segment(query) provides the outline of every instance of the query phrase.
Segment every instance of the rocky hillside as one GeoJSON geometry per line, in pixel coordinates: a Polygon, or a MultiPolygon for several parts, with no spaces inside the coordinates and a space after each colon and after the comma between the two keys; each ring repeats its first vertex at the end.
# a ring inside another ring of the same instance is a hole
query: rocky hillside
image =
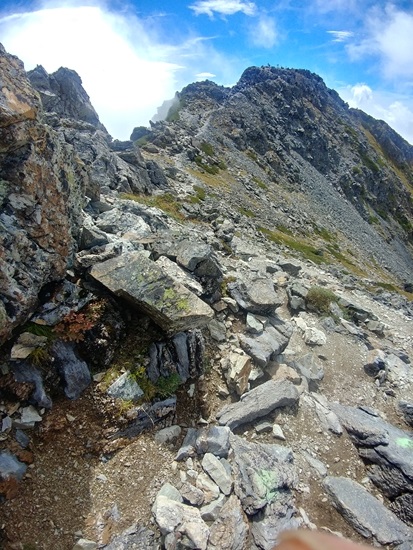
{"type": "Polygon", "coordinates": [[[0,344],[0,486],[2,522],[0,541],[4,548],[133,548],[270,550],[283,530],[299,527],[325,529],[384,548],[407,550],[413,543],[412,370],[413,148],[383,122],[351,109],[315,75],[306,71],[265,67],[247,69],[236,86],[226,89],[208,81],[189,85],[176,96],[165,121],[134,129],[129,142],[114,141],[100,122],[77,73],[63,68],[50,76],[41,66],[26,74],[20,61],[0,48],[0,142],[0,344]]]}

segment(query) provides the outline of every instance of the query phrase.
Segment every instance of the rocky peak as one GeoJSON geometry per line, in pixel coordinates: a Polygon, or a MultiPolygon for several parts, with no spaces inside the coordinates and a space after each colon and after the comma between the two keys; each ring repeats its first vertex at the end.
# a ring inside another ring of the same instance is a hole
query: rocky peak
{"type": "Polygon", "coordinates": [[[73,70],[61,67],[50,76],[43,67],[38,65],[35,69],[27,73],[29,79],[32,85],[40,94],[44,110],[49,113],[56,113],[59,117],[72,119],[88,123],[100,129],[104,129],[95,110],[92,105],[89,97],[82,85],[82,81],[79,75],[73,70]]]}

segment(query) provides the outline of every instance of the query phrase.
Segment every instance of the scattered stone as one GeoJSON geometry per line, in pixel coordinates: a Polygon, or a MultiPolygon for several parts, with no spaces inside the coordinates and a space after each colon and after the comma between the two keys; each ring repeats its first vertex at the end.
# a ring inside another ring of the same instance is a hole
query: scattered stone
{"type": "Polygon", "coordinates": [[[200,489],[204,494],[204,503],[207,504],[216,499],[217,499],[220,493],[219,488],[211,479],[207,474],[201,472],[196,479],[196,487],[200,489]]]}
{"type": "Polygon", "coordinates": [[[227,339],[226,332],[226,328],[224,323],[215,319],[213,319],[208,325],[208,329],[210,333],[212,339],[218,342],[225,342],[227,339]]]}
{"type": "Polygon", "coordinates": [[[112,397],[117,399],[121,399],[125,401],[137,402],[144,394],[144,393],[137,383],[135,379],[132,378],[131,373],[127,371],[115,380],[110,386],[107,391],[108,395],[112,397]]]}
{"type": "Polygon", "coordinates": [[[320,346],[326,344],[327,340],[325,333],[322,331],[313,327],[307,327],[304,334],[304,339],[305,343],[311,346],[320,346]]]}
{"type": "Polygon", "coordinates": [[[209,536],[209,528],[201,518],[200,511],[196,508],[171,500],[164,496],[159,496],[156,499],[152,509],[156,521],[163,535],[175,532],[175,531],[187,537],[194,547],[200,550],[206,550],[209,536]]]}
{"type": "Polygon", "coordinates": [[[11,350],[10,355],[11,360],[25,359],[34,351],[39,348],[44,348],[47,342],[47,337],[43,336],[39,336],[28,332],[23,332],[18,338],[16,342],[13,346],[11,350]]]}
{"type": "Polygon", "coordinates": [[[225,468],[221,463],[220,460],[211,453],[206,453],[203,458],[202,463],[202,467],[205,471],[217,485],[222,492],[223,493],[228,496],[231,492],[233,483],[231,477],[229,477],[225,468]]]}
{"type": "Polygon", "coordinates": [[[70,399],[77,399],[81,394],[91,383],[91,376],[87,364],[76,356],[74,344],[57,340],[53,345],[51,351],[54,358],[54,363],[55,367],[63,379],[64,383],[64,391],[66,396],[70,399]]]}
{"type": "Polygon", "coordinates": [[[230,438],[230,428],[223,426],[212,426],[210,427],[199,431],[196,438],[195,445],[197,454],[203,454],[208,452],[218,457],[225,458],[228,456],[230,445],[229,436],[230,438]]]}
{"type": "Polygon", "coordinates": [[[283,304],[283,298],[280,293],[276,293],[273,282],[268,278],[251,274],[248,278],[227,284],[230,295],[238,304],[241,308],[249,312],[265,315],[273,313],[275,309],[283,304]]]}
{"type": "Polygon", "coordinates": [[[284,364],[275,363],[276,367],[275,373],[272,377],[273,380],[287,380],[297,386],[301,384],[302,378],[297,371],[290,367],[284,364]]]}
{"type": "Polygon", "coordinates": [[[228,356],[224,357],[222,364],[222,368],[226,371],[226,377],[229,388],[235,391],[238,395],[242,395],[248,390],[250,373],[252,368],[251,359],[248,355],[242,352],[240,353],[231,352],[228,356]]]}
{"type": "Polygon", "coordinates": [[[26,362],[18,362],[17,364],[13,364],[11,370],[12,373],[16,382],[34,384],[34,389],[30,397],[35,404],[40,407],[50,409],[52,406],[52,401],[45,391],[42,376],[39,370],[32,365],[26,362]]]}
{"type": "Polygon", "coordinates": [[[19,423],[21,428],[28,427],[34,427],[36,422],[41,422],[42,418],[39,414],[37,410],[32,406],[27,406],[22,409],[21,414],[21,418],[19,423]]]}
{"type": "Polygon", "coordinates": [[[334,504],[337,509],[356,531],[366,538],[371,538],[376,542],[380,544],[392,544],[401,543],[407,539],[412,538],[413,532],[409,527],[400,520],[362,486],[350,479],[342,477],[326,477],[324,481],[324,485],[334,504]]]}
{"type": "Polygon", "coordinates": [[[302,376],[307,380],[310,391],[317,391],[320,383],[324,377],[324,370],[322,366],[318,363],[315,357],[311,352],[298,359],[293,361],[292,365],[295,370],[302,376]]]}
{"type": "MultiPolygon", "coordinates": [[[[187,482],[184,482],[180,489],[180,493],[185,501],[194,506],[202,506],[205,500],[205,496],[202,490],[198,488],[187,482]]],[[[202,518],[206,521],[206,518],[202,514],[202,509],[201,514],[202,518]]]]}
{"type": "Polygon", "coordinates": [[[90,540],[84,539],[79,539],[75,545],[74,545],[72,550],[95,550],[98,548],[98,544],[95,542],[90,540]]]}
{"type": "Polygon", "coordinates": [[[217,499],[204,506],[200,510],[202,519],[207,522],[212,522],[216,520],[221,510],[227,499],[224,494],[220,494],[217,499]]]}
{"type": "Polygon", "coordinates": [[[277,425],[279,424],[274,424],[272,428],[272,434],[274,439],[285,441],[286,439],[282,430],[281,426],[277,425]]]}
{"type": "Polygon", "coordinates": [[[220,511],[218,517],[210,528],[210,535],[208,545],[208,550],[242,550],[247,547],[249,536],[249,527],[247,517],[243,511],[239,500],[235,495],[231,495],[220,511]]]}
{"type": "Polygon", "coordinates": [[[273,428],[273,424],[269,422],[265,421],[259,423],[255,426],[255,430],[258,434],[271,432],[273,428]]]}
{"type": "Polygon", "coordinates": [[[404,419],[409,426],[413,427],[413,403],[405,401],[401,401],[398,403],[398,407],[399,411],[403,414],[404,419]]]}
{"type": "Polygon", "coordinates": [[[219,423],[233,429],[247,422],[251,422],[268,414],[277,408],[294,405],[299,400],[299,395],[295,386],[290,381],[278,381],[270,380],[245,394],[240,402],[227,405],[217,413],[217,418],[219,423]]]}
{"type": "Polygon", "coordinates": [[[247,337],[247,336],[241,334],[239,337],[240,344],[246,353],[251,356],[258,366],[262,367],[266,367],[271,359],[275,359],[286,347],[288,343],[288,339],[280,332],[272,326],[267,326],[261,334],[247,337]]]}
{"type": "Polygon", "coordinates": [[[21,462],[12,454],[7,451],[0,451],[0,480],[7,480],[11,478],[16,478],[17,480],[21,480],[25,474],[27,469],[27,465],[21,462]]]}
{"type": "Polygon", "coordinates": [[[157,493],[157,497],[162,496],[166,497],[170,500],[178,502],[183,502],[183,499],[180,492],[171,484],[168,482],[166,482],[157,493]]]}
{"type": "Polygon", "coordinates": [[[164,428],[155,433],[154,439],[157,443],[162,444],[169,443],[175,441],[180,435],[182,431],[180,425],[174,425],[169,427],[164,428]]]}
{"type": "Polygon", "coordinates": [[[382,350],[378,349],[374,349],[369,351],[366,362],[364,366],[364,370],[369,376],[376,377],[380,371],[385,370],[386,367],[385,362],[385,354],[382,350]]]}
{"type": "Polygon", "coordinates": [[[310,465],[319,475],[322,478],[326,477],[328,473],[328,470],[324,463],[312,456],[307,452],[306,451],[302,451],[302,455],[303,455],[305,459],[310,465]]]}
{"type": "Polygon", "coordinates": [[[253,334],[259,334],[263,331],[265,324],[256,316],[251,313],[247,313],[246,322],[246,328],[247,332],[249,332],[253,334]]]}

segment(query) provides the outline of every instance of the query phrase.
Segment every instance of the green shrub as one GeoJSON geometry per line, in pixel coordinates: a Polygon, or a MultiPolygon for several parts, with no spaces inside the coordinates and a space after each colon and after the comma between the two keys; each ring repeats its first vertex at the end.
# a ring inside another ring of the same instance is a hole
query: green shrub
{"type": "Polygon", "coordinates": [[[206,142],[202,142],[200,146],[201,151],[203,151],[206,155],[210,156],[214,156],[215,152],[213,147],[210,143],[206,142]]]}
{"type": "Polygon", "coordinates": [[[321,314],[328,314],[330,311],[330,304],[338,301],[337,296],[331,291],[323,287],[315,286],[309,289],[306,299],[306,303],[308,308],[317,312],[321,314]]]}

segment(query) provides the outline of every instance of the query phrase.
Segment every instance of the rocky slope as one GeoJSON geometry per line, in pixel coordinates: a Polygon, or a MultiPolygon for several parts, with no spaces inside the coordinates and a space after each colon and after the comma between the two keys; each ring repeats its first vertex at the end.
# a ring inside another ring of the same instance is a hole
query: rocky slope
{"type": "Polygon", "coordinates": [[[21,62],[1,49],[0,140],[1,214],[1,408],[0,493],[3,497],[1,542],[5,548],[132,548],[271,549],[282,529],[299,527],[328,529],[385,548],[409,549],[413,542],[412,376],[412,147],[384,124],[346,106],[317,76],[308,72],[267,67],[247,69],[235,87],[226,89],[209,82],[190,85],[177,95],[166,121],[135,129],[129,142],[113,141],[101,124],[76,73],[64,68],[49,76],[41,66],[26,75],[21,62]]]}

